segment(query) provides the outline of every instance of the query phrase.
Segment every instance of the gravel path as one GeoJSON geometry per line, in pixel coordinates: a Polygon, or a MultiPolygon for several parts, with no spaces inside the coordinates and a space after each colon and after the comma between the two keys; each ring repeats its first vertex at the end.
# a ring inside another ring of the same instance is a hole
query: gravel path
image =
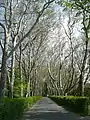
{"type": "Polygon", "coordinates": [[[80,116],[68,111],[63,108],[64,107],[59,106],[51,100],[49,98],[45,97],[39,101],[28,111],[23,114],[23,116],[22,120],[90,120],[90,118],[88,117],[80,117],[80,116]]]}

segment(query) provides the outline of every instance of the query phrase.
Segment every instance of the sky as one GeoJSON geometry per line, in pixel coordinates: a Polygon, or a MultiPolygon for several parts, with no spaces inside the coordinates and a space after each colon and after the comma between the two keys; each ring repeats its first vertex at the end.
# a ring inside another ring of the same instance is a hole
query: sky
{"type": "Polygon", "coordinates": [[[0,0],[0,4],[4,3],[4,0],[0,0]]]}

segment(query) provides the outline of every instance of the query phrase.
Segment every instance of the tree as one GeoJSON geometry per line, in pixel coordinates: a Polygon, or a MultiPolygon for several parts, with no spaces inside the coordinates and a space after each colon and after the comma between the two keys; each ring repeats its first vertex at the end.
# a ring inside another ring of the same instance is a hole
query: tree
{"type": "Polygon", "coordinates": [[[79,78],[79,95],[82,96],[84,95],[84,82],[83,77],[84,79],[84,73],[86,64],[87,56],[88,50],[87,52],[89,40],[90,23],[90,11],[89,13],[90,8],[89,4],[89,0],[83,1],[74,0],[72,1],[66,1],[62,2],[64,1],[58,2],[63,6],[70,9],[74,9],[76,12],[77,10],[76,17],[81,16],[81,22],[83,26],[82,28],[85,36],[85,47],[83,60],[82,64],[81,71],[79,78]]]}
{"type": "Polygon", "coordinates": [[[6,63],[7,59],[9,59],[14,52],[23,41],[28,37],[35,27],[38,22],[40,17],[41,17],[43,13],[49,6],[54,0],[49,1],[44,4],[42,4],[42,9],[37,12],[39,13],[36,13],[36,18],[31,27],[27,29],[24,35],[25,36],[20,37],[19,41],[17,41],[18,40],[18,36],[22,35],[19,33],[23,30],[23,26],[21,31],[21,25],[23,24],[23,20],[25,21],[26,18],[27,20],[27,14],[30,9],[31,2],[27,0],[24,4],[24,1],[21,1],[13,2],[13,0],[10,0],[8,3],[6,0],[3,7],[5,8],[5,24],[1,23],[0,24],[1,28],[2,27],[4,31],[4,42],[2,61],[1,74],[0,89],[0,97],[3,97],[4,93],[5,84],[6,80],[6,71],[7,71],[6,67],[6,63]],[[15,46],[13,48],[8,54],[7,52],[7,45],[8,45],[7,41],[11,41],[10,40],[12,37],[13,35],[15,40],[16,39],[17,42],[15,46]],[[15,17],[15,14],[17,14],[16,16],[19,15],[20,15],[19,18],[17,23],[15,23],[16,21],[14,20],[18,20],[15,17]],[[19,11],[19,9],[21,13],[22,12],[21,16],[19,12],[19,11]],[[8,10],[9,8],[9,12],[8,10]],[[18,12],[18,14],[16,13],[18,12]]]}

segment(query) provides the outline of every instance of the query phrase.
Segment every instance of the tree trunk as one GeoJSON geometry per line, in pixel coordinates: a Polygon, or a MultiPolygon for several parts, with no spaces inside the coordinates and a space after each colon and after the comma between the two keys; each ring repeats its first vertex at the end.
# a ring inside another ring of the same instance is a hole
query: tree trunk
{"type": "MultiPolygon", "coordinates": [[[[80,96],[84,96],[84,80],[83,82],[84,76],[84,71],[86,63],[88,50],[89,36],[89,31],[85,23],[86,19],[86,15],[84,10],[83,12],[83,23],[84,29],[83,27],[84,31],[86,40],[85,41],[85,52],[82,65],[80,77],[78,78],[80,78],[79,81],[79,94],[80,96]]],[[[88,27],[90,25],[89,21],[88,23],[88,27]]]]}
{"type": "Polygon", "coordinates": [[[26,97],[30,97],[30,74],[29,76],[27,86],[27,92],[26,97]]]}
{"type": "Polygon", "coordinates": [[[22,71],[22,46],[20,44],[19,50],[20,48],[20,52],[19,65],[19,71],[21,83],[21,97],[23,97],[23,84],[22,71]]]}
{"type": "Polygon", "coordinates": [[[6,77],[7,72],[6,69],[6,54],[7,56],[6,52],[6,48],[4,48],[3,52],[2,61],[1,70],[1,74],[0,87],[0,98],[3,98],[5,93],[4,88],[5,90],[6,77]]]}
{"type": "MultiPolygon", "coordinates": [[[[12,98],[13,98],[13,94],[14,90],[13,92],[14,87],[15,73],[15,50],[12,54],[11,59],[11,67],[10,80],[10,84],[9,97],[12,98]]],[[[13,38],[12,41],[12,49],[14,47],[16,43],[16,39],[13,38]]]]}
{"type": "Polygon", "coordinates": [[[7,60],[7,54],[6,50],[7,46],[6,37],[6,30],[4,26],[5,25],[0,24],[1,26],[4,30],[4,38],[5,36],[4,41],[4,46],[2,50],[2,55],[3,53],[2,58],[1,70],[1,74],[0,87],[0,98],[3,98],[5,93],[4,89],[5,90],[6,77],[7,73],[6,60],[7,62],[6,58],[7,60]]]}

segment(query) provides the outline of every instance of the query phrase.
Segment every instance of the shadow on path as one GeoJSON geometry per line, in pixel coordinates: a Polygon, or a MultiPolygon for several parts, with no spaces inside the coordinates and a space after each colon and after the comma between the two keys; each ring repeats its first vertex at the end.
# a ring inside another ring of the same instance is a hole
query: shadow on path
{"type": "Polygon", "coordinates": [[[44,98],[38,102],[28,111],[23,114],[23,116],[22,120],[90,120],[90,118],[82,117],[79,116],[71,112],[65,110],[63,107],[59,106],[53,102],[53,101],[48,98],[44,97],[46,98],[44,98]]]}

